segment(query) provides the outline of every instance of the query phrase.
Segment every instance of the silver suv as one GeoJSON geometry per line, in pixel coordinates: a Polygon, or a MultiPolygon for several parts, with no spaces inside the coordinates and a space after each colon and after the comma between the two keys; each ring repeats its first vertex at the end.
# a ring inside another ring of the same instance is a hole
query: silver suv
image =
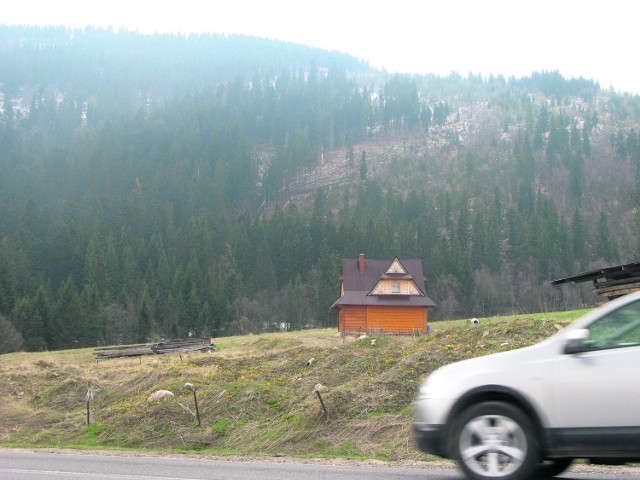
{"type": "Polygon", "coordinates": [[[529,347],[467,360],[442,367],[431,374],[421,386],[414,405],[414,433],[419,448],[424,452],[455,459],[468,478],[482,480],[499,478],[505,480],[554,477],[567,469],[575,458],[585,458],[595,463],[614,464],[640,461],[640,291],[610,302],[584,316],[543,342],[529,347]]]}

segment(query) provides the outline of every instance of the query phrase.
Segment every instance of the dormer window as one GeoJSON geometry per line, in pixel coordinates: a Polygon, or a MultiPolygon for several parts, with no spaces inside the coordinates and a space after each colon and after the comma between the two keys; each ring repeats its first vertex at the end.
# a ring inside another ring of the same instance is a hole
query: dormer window
{"type": "Polygon", "coordinates": [[[423,292],[419,290],[412,275],[410,275],[397,257],[390,265],[386,267],[383,274],[378,277],[378,280],[373,289],[368,292],[367,295],[389,295],[398,298],[405,296],[424,296],[423,292]]]}

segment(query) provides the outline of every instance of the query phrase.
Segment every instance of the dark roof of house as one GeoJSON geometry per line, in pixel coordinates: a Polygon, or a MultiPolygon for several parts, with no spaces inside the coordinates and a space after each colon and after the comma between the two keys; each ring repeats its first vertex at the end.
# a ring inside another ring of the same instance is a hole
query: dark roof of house
{"type": "Polygon", "coordinates": [[[431,307],[436,305],[426,294],[425,280],[421,260],[408,259],[404,260],[398,259],[407,273],[386,273],[393,262],[388,260],[364,259],[364,271],[360,273],[359,259],[342,259],[342,274],[341,278],[343,285],[344,295],[336,301],[332,307],[343,305],[414,306],[422,306],[431,307]],[[395,279],[412,280],[422,295],[368,295],[381,278],[388,279],[395,279]]]}

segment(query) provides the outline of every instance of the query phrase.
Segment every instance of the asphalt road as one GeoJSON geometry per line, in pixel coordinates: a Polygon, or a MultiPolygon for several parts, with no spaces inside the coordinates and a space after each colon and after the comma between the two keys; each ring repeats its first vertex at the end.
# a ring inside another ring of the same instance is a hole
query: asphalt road
{"type": "MultiPolygon", "coordinates": [[[[301,480],[350,480],[381,479],[459,480],[463,478],[457,470],[449,468],[399,468],[374,464],[362,465],[333,465],[326,463],[301,463],[269,461],[239,461],[203,459],[195,457],[171,457],[116,455],[79,453],[55,453],[9,449],[0,449],[0,479],[5,480],[106,480],[129,480],[133,479],[148,480],[278,480],[290,479],[301,480]]],[[[614,473],[570,473],[562,477],[566,479],[623,480],[640,480],[640,472],[628,472],[614,473]]]]}

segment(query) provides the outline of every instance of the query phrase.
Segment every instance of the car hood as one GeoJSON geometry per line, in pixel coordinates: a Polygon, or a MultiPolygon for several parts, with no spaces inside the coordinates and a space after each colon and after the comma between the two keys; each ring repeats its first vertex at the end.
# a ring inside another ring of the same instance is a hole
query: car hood
{"type": "Polygon", "coordinates": [[[528,359],[537,357],[542,344],[535,344],[535,345],[502,352],[495,353],[464,360],[443,366],[442,369],[447,369],[451,370],[458,369],[469,369],[471,366],[475,369],[482,368],[489,368],[501,370],[513,368],[514,363],[528,359]]]}
{"type": "Polygon", "coordinates": [[[553,344],[547,341],[531,346],[469,359],[446,365],[433,372],[426,380],[423,389],[432,391],[437,390],[446,397],[455,397],[463,390],[468,390],[485,385],[502,385],[517,389],[525,382],[538,379],[543,375],[544,365],[550,357],[549,350],[555,348],[553,344]]]}

